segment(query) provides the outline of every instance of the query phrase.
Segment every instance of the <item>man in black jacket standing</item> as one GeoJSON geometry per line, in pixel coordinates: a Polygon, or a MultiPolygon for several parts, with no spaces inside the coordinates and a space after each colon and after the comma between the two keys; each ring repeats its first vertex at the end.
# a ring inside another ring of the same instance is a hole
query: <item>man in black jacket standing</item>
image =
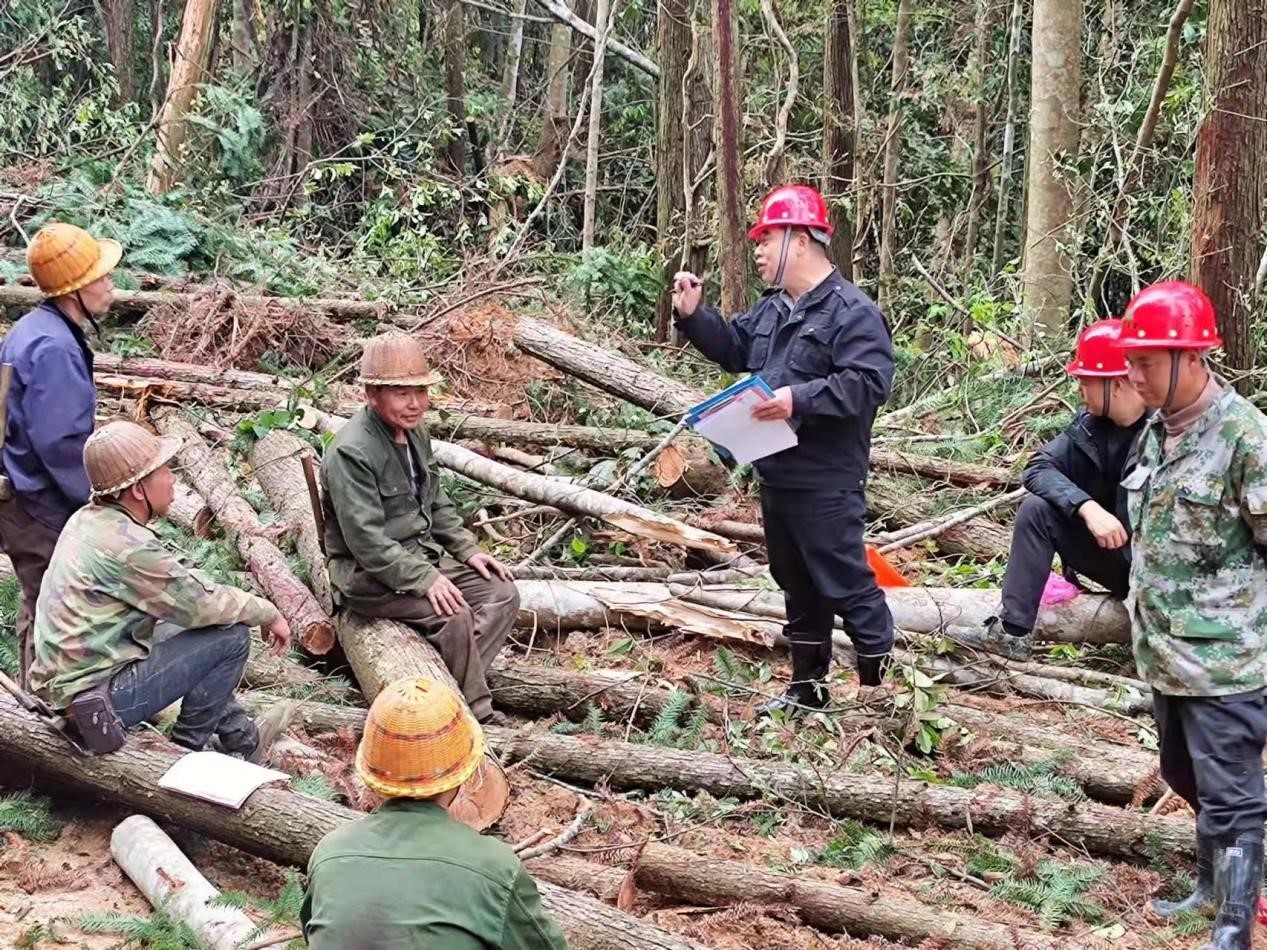
{"type": "Polygon", "coordinates": [[[1003,583],[1001,616],[988,619],[983,642],[987,648],[1018,660],[1029,657],[1030,639],[1055,554],[1059,554],[1067,578],[1082,575],[1108,590],[1113,597],[1124,600],[1129,587],[1130,541],[1123,478],[1134,468],[1136,443],[1147,410],[1141,398],[1127,380],[1127,364],[1116,344],[1121,322],[1112,318],[1090,325],[1078,336],[1075,357],[1066,370],[1077,379],[1084,408],[1069,427],[1037,452],[1024,470],[1023,483],[1030,493],[1016,516],[1009,560],[1003,583]]]}
{"type": "Polygon", "coordinates": [[[784,592],[788,620],[785,628],[792,659],[792,680],[785,694],[760,707],[759,714],[823,708],[830,700],[823,681],[830,665],[834,616],[839,615],[856,649],[859,680],[864,687],[881,686],[893,641],[893,622],[885,600],[867,563],[863,541],[866,509],[864,491],[869,463],[871,427],[878,407],[889,398],[894,369],[888,324],[873,302],[834,268],[825,253],[832,232],[823,198],[812,188],[794,185],[777,188],[767,197],[749,237],[756,241],[756,267],[770,288],[749,311],[726,321],[715,307],[701,305],[700,278],[684,271],[675,277],[673,300],[678,328],[706,356],[728,371],[758,373],[775,393],[753,411],[757,419],[788,420],[798,434],[798,445],[753,463],[760,481],[763,522],[772,575],[784,592]]]}

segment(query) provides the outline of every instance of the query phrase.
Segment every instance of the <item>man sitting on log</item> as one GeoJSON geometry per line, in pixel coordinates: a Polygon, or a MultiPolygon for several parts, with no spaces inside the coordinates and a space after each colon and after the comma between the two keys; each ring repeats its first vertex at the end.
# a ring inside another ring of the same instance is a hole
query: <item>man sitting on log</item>
{"type": "Polygon", "coordinates": [[[1128,382],[1126,360],[1117,346],[1121,322],[1111,319],[1097,322],[1082,330],[1066,372],[1077,380],[1083,408],[1064,432],[1038,450],[1025,469],[1023,481],[1030,494],[1022,503],[1015,518],[1010,554],[1002,586],[1002,613],[987,620],[981,645],[990,650],[1015,659],[1030,658],[1031,637],[1055,554],[1059,554],[1066,578],[1075,582],[1080,575],[1098,584],[1120,601],[1127,596],[1130,566],[1130,535],[1122,480],[1135,468],[1135,447],[1147,413],[1143,400],[1128,382]]]}
{"type": "Polygon", "coordinates": [[[10,558],[23,592],[16,624],[19,647],[19,677],[25,685],[33,655],[32,629],[40,584],[60,532],[72,512],[88,501],[90,489],[83,465],[83,445],[93,429],[96,400],[92,357],[84,327],[106,313],[113,302],[112,272],[121,259],[122,249],[116,241],[96,239],[76,226],[54,222],[38,230],[27,251],[28,269],[46,299],[14,325],[0,346],[0,363],[12,365],[3,467],[7,482],[0,484],[0,547],[10,558]]]}
{"type": "Polygon", "coordinates": [[[399,620],[420,631],[438,650],[479,722],[496,721],[485,671],[501,649],[518,615],[519,596],[509,568],[481,550],[442,488],[423,419],[428,403],[427,387],[438,382],[418,341],[398,332],[377,337],[367,343],[360,363],[367,404],[344,425],[325,453],[321,465],[326,549],[331,583],[337,606],[371,617],[399,620]]]}
{"type": "Polygon", "coordinates": [[[71,516],[61,534],[42,584],[35,619],[35,660],[31,670],[31,685],[54,709],[67,711],[89,749],[99,753],[111,752],[123,744],[125,728],[144,722],[179,699],[182,705],[170,739],[187,748],[200,751],[209,742],[220,750],[259,762],[286,723],[293,704],[277,703],[257,725],[232,697],[249,655],[250,626],[260,626],[276,655],[285,652],[291,636],[288,624],[272,604],[245,591],[211,583],[180,565],[146,524],[167,511],[174,497],[174,477],[168,465],[182,443],[176,437],[157,437],[133,422],[117,421],[105,425],[86,440],[84,462],[92,488],[92,502],[71,516]],[[159,622],[178,628],[173,635],[155,636],[159,622]]]}
{"type": "Polygon", "coordinates": [[[1250,950],[1264,863],[1264,822],[1267,818],[1263,757],[1267,734],[1267,417],[1207,368],[1206,352],[1221,345],[1212,304],[1200,289],[1182,282],[1167,282],[1144,289],[1128,304],[1119,341],[1129,362],[1129,378],[1153,413],[1140,435],[1137,467],[1125,481],[1134,540],[1128,603],[1138,673],[1152,687],[1162,778],[1196,811],[1196,889],[1185,900],[1152,902],[1160,916],[1216,911],[1212,937],[1204,950],[1250,950]]]}
{"type": "Polygon", "coordinates": [[[454,692],[442,684],[419,677],[397,681],[382,691],[371,706],[355,761],[357,775],[384,801],[376,813],[327,834],[313,851],[308,867],[309,883],[299,918],[310,950],[352,950],[356,948],[421,947],[460,950],[567,950],[563,934],[543,909],[537,887],[509,845],[481,834],[452,817],[446,810],[484,759],[484,733],[454,692]]]}
{"type": "Polygon", "coordinates": [[[772,575],[785,594],[788,621],[785,628],[792,659],[792,681],[785,694],[761,707],[759,713],[825,707],[830,699],[823,683],[831,660],[834,616],[839,615],[856,649],[859,680],[867,688],[881,685],[893,643],[893,622],[884,597],[867,562],[863,540],[866,511],[864,489],[868,472],[871,429],[878,407],[889,398],[893,372],[891,336],[883,314],[863,292],[841,276],[826,255],[832,229],[823,197],[811,187],[792,185],[771,191],[749,236],[757,242],[755,255],[758,272],[771,287],[751,310],[728,321],[713,307],[701,306],[701,281],[687,272],[676,274],[673,301],[678,327],[703,354],[731,372],[751,371],[774,389],[773,397],[753,410],[757,419],[788,420],[798,433],[798,445],[753,463],[760,481],[763,524],[772,575]]]}

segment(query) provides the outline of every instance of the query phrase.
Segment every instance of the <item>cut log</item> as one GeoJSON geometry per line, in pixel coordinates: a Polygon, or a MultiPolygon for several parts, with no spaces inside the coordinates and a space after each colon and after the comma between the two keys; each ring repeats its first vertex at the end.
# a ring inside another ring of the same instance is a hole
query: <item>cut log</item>
{"type": "Polygon", "coordinates": [[[700,527],[736,541],[748,544],[764,545],[765,541],[763,526],[758,523],[752,523],[725,519],[713,521],[701,516],[690,519],[693,523],[700,527]]]}
{"type": "Polygon", "coordinates": [[[494,746],[512,761],[531,758],[533,769],[577,781],[607,784],[620,789],[699,789],[717,797],[754,799],[773,794],[832,815],[882,824],[921,827],[931,822],[943,828],[973,829],[993,836],[1014,832],[1056,835],[1064,842],[1102,854],[1145,859],[1158,848],[1184,855],[1191,853],[1191,822],[1182,819],[1144,815],[1105,805],[1047,800],[993,787],[965,789],[879,775],[828,772],[693,750],[679,750],[612,741],[597,741],[557,735],[528,736],[491,726],[485,730],[494,746]]]}
{"type": "MultiPolygon", "coordinates": [[[[679,900],[712,905],[792,905],[803,923],[829,933],[876,934],[899,940],[927,941],[940,947],[960,950],[1030,948],[1056,948],[1067,945],[1067,939],[1029,929],[993,923],[977,917],[940,910],[935,913],[926,905],[914,900],[878,895],[874,889],[848,888],[809,877],[783,874],[746,863],[703,856],[682,848],[651,842],[641,848],[633,869],[636,886],[679,900]]],[[[527,863],[533,875],[564,886],[582,883],[587,868],[601,886],[609,880],[606,868],[573,858],[545,857],[527,863]]]]}
{"type": "Polygon", "coordinates": [[[198,493],[214,513],[217,523],[231,533],[245,564],[292,628],[299,643],[309,652],[319,655],[329,652],[335,642],[334,626],[328,614],[316,600],[307,586],[294,575],[281,551],[265,535],[266,531],[254,510],[240,494],[232,476],[195,429],[176,412],[164,412],[157,417],[156,424],[160,431],[184,440],[178,458],[198,493]]]}
{"type": "MultiPolygon", "coordinates": [[[[0,759],[9,768],[27,767],[48,781],[59,782],[160,819],[171,821],[242,850],[275,862],[304,867],[317,843],[329,832],[364,816],[360,812],[276,786],[266,786],[253,793],[240,810],[225,810],[159,788],[159,779],[184,752],[165,740],[132,740],[111,755],[83,758],[71,754],[64,740],[45,728],[18,706],[12,697],[0,690],[0,759]]],[[[699,945],[588,897],[543,882],[541,892],[544,906],[558,920],[574,950],[704,950],[699,945]]]]}
{"type": "Polygon", "coordinates": [[[154,908],[187,925],[195,935],[200,946],[209,950],[234,950],[257,932],[257,928],[246,914],[236,908],[212,904],[220,894],[180,850],[174,841],[147,816],[133,815],[113,828],[110,843],[111,856],[154,908]]]}
{"type": "Polygon", "coordinates": [[[328,612],[333,612],[332,593],[320,537],[318,533],[311,501],[303,474],[301,458],[314,453],[310,447],[292,435],[274,430],[255,443],[250,452],[252,474],[281,523],[285,525],[294,541],[297,553],[307,568],[310,585],[322,608],[328,612]]]}
{"type": "Polygon", "coordinates": [[[214,514],[201,497],[181,479],[177,479],[174,485],[174,497],[165,517],[182,528],[195,537],[205,539],[212,537],[215,532],[215,519],[214,514]]]}
{"type": "Polygon", "coordinates": [[[935,481],[964,486],[994,485],[1005,487],[1017,487],[1020,483],[1019,475],[1001,467],[972,464],[915,453],[902,452],[872,447],[870,454],[870,466],[872,470],[918,475],[935,481]]]}
{"type": "Polygon", "coordinates": [[[590,581],[604,583],[663,583],[705,588],[711,585],[723,585],[740,583],[752,578],[746,571],[732,570],[678,571],[666,568],[611,565],[596,565],[592,567],[573,567],[528,565],[515,567],[515,577],[522,579],[571,581],[590,581]]]}
{"type": "MultiPolygon", "coordinates": [[[[107,352],[94,354],[94,372],[110,376],[136,377],[198,383],[235,389],[263,391],[275,395],[280,391],[288,391],[295,387],[295,381],[278,375],[166,360],[148,357],[122,356],[107,352]]],[[[354,395],[349,387],[348,395],[354,395]]]]}
{"type": "MultiPolygon", "coordinates": [[[[871,517],[897,528],[908,528],[924,522],[932,523],[938,519],[933,509],[935,498],[915,484],[907,485],[888,478],[871,478],[866,489],[868,512],[871,517]]],[[[941,534],[936,539],[937,549],[949,555],[959,555],[979,560],[988,560],[1007,557],[1011,543],[1011,532],[1007,527],[984,516],[978,516],[941,534]]]]}
{"type": "MultiPolygon", "coordinates": [[[[258,308],[274,307],[302,312],[323,311],[341,319],[378,321],[383,319],[394,310],[394,305],[386,300],[373,301],[333,298],[293,298],[234,294],[233,298],[243,307],[258,308]]],[[[111,311],[117,313],[143,313],[160,306],[173,306],[187,308],[197,295],[223,293],[223,288],[211,286],[192,286],[181,292],[167,291],[115,290],[111,311]]],[[[0,288],[0,308],[14,308],[35,307],[44,297],[37,288],[6,286],[0,288]]]]}

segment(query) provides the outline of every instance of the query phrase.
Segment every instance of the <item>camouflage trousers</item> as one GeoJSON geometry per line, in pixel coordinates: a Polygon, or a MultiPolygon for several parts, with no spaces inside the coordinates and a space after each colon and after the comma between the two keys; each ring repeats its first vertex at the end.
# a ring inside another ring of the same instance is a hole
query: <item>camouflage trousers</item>
{"type": "Polygon", "coordinates": [[[193,750],[201,750],[216,735],[224,752],[246,756],[253,752],[259,740],[256,726],[233,697],[249,655],[250,629],[243,624],[193,629],[157,632],[152,650],[145,659],[127,665],[111,678],[110,701],[126,728],[141,724],[180,699],[182,708],[171,734],[172,742],[193,750]]]}

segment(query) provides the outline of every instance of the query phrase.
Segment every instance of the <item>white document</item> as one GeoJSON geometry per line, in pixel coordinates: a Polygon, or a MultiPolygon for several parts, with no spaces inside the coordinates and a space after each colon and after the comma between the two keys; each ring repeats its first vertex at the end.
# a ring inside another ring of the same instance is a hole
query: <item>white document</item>
{"type": "Polygon", "coordinates": [[[212,751],[197,751],[184,755],[168,769],[159,782],[161,788],[228,807],[235,810],[240,809],[249,796],[261,786],[274,781],[291,779],[287,773],[263,767],[235,757],[212,751]]]}
{"type": "Polygon", "coordinates": [[[753,418],[752,409],[766,398],[758,388],[752,387],[741,391],[719,408],[712,410],[693,424],[693,428],[702,436],[726,449],[738,463],[746,464],[798,445],[797,435],[785,420],[764,421],[753,418]]]}

